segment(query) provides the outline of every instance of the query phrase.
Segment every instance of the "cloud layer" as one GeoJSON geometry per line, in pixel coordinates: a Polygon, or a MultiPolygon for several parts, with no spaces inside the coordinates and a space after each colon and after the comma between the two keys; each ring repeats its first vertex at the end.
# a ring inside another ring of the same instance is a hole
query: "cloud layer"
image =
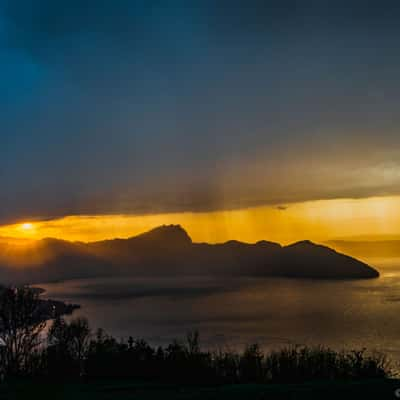
{"type": "Polygon", "coordinates": [[[399,89],[398,73],[399,5],[396,1],[352,2],[239,1],[170,1],[103,1],[0,0],[0,116],[2,123],[0,135],[0,221],[5,222],[32,217],[45,218],[73,214],[118,213],[146,213],[237,208],[270,203],[280,204],[317,198],[359,197],[397,193],[400,181],[398,117],[399,89]]]}

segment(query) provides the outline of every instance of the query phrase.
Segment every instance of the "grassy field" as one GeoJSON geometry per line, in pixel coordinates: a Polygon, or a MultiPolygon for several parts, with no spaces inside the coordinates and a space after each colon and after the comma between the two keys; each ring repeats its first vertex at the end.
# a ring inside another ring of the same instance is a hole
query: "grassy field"
{"type": "Polygon", "coordinates": [[[213,386],[188,386],[142,383],[138,383],[127,381],[110,381],[91,383],[73,383],[63,384],[22,381],[5,383],[0,386],[0,399],[9,400],[20,399],[26,400],[30,399],[51,400],[100,400],[167,399],[244,399],[248,400],[257,399],[343,399],[351,398],[356,399],[396,399],[395,390],[400,387],[400,380],[378,380],[376,381],[350,382],[326,382],[292,385],[237,385],[213,386]]]}

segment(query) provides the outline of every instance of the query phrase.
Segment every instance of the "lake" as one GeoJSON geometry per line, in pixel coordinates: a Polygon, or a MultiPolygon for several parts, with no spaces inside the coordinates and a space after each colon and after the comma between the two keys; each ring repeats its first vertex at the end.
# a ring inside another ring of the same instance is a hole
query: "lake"
{"type": "Polygon", "coordinates": [[[131,335],[136,338],[144,338],[154,345],[164,345],[176,338],[183,338],[188,330],[199,329],[203,346],[212,349],[224,348],[241,349],[248,343],[257,342],[267,349],[289,344],[323,344],[337,349],[362,347],[383,352],[396,361],[400,361],[400,260],[367,260],[381,271],[381,277],[377,279],[350,281],[329,281],[263,278],[218,278],[204,277],[148,279],[120,278],[85,279],[37,285],[44,288],[48,297],[81,304],[82,308],[73,314],[87,316],[93,329],[100,327],[118,338],[125,338],[131,335]]]}

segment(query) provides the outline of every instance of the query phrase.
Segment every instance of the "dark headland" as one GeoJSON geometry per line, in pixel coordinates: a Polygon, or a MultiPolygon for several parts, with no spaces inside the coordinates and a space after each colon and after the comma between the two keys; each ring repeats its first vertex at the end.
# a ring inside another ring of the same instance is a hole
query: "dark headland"
{"type": "MultiPolygon", "coordinates": [[[[379,276],[379,272],[370,266],[352,257],[339,253],[328,247],[304,241],[285,246],[276,243],[265,241],[250,244],[232,240],[221,244],[194,243],[184,229],[178,225],[164,225],[143,234],[127,239],[116,239],[90,243],[70,242],[53,239],[43,239],[38,242],[31,255],[27,249],[21,256],[31,259],[37,254],[43,254],[38,264],[27,268],[13,268],[7,258],[1,256],[7,253],[7,249],[0,249],[0,276],[1,282],[33,283],[69,279],[105,276],[199,276],[203,275],[214,276],[286,277],[295,278],[328,279],[360,279],[375,278],[379,276]]],[[[19,258],[17,253],[13,259],[19,258]]]]}

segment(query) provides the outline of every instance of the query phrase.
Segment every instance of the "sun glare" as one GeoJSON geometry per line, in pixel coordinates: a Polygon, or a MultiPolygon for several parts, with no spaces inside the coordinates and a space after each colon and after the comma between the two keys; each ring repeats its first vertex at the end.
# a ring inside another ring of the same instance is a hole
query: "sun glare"
{"type": "Polygon", "coordinates": [[[29,232],[29,231],[33,231],[34,229],[34,227],[32,223],[22,223],[20,227],[22,231],[29,232]]]}
{"type": "Polygon", "coordinates": [[[194,241],[215,243],[235,239],[250,242],[266,239],[285,244],[306,238],[315,241],[322,241],[347,237],[372,236],[377,238],[387,235],[400,237],[400,196],[383,198],[321,200],[291,204],[284,208],[268,206],[249,209],[203,213],[182,213],[141,216],[127,215],[111,215],[71,216],[48,221],[40,221],[0,226],[0,237],[27,239],[40,239],[51,237],[66,240],[92,241],[118,238],[126,238],[146,231],[163,224],[181,224],[188,232],[194,241]]]}

